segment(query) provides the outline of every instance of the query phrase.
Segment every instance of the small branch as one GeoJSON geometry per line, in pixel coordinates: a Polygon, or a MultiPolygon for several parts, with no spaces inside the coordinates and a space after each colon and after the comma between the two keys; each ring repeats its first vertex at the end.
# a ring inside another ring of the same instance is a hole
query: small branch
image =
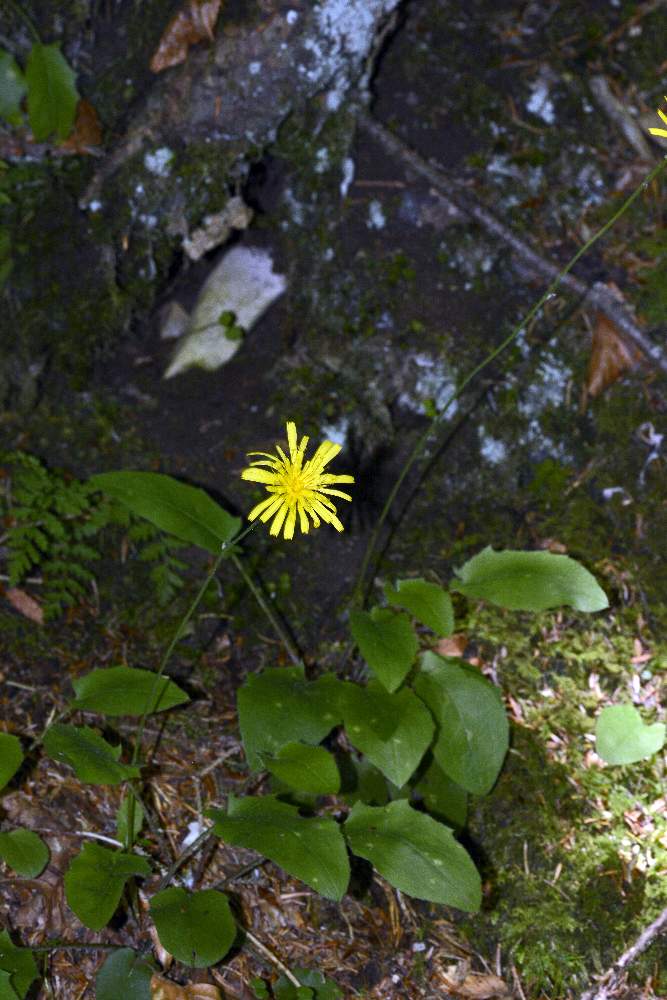
{"type": "Polygon", "coordinates": [[[597,985],[588,990],[581,996],[581,1000],[607,1000],[614,993],[621,982],[625,971],[650,945],[657,937],[667,930],[667,907],[661,913],[649,926],[644,929],[634,943],[619,958],[609,970],[602,976],[597,985]]]}
{"type": "MultiPolygon", "coordinates": [[[[554,281],[560,273],[560,266],[552,264],[526,243],[482,205],[475,201],[466,185],[427,161],[367,113],[361,112],[359,119],[365,130],[391,154],[403,160],[406,165],[429,182],[438,194],[450,207],[452,214],[462,214],[472,219],[503,242],[534,271],[547,281],[554,281]]],[[[637,324],[627,308],[618,302],[605,284],[598,282],[591,287],[571,274],[566,274],[558,281],[561,287],[574,295],[587,300],[588,304],[602,313],[614,324],[624,337],[641,350],[651,364],[667,374],[667,358],[656,344],[651,341],[637,324]]]]}

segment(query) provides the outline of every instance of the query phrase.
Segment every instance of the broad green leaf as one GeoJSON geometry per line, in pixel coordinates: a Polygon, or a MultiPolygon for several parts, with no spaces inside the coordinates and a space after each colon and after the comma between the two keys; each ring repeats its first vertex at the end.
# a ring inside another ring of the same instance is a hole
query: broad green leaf
{"type": "Polygon", "coordinates": [[[147,860],[135,854],[111,850],[94,843],[86,843],[79,854],[72,861],[64,877],[65,893],[69,906],[85,926],[93,930],[101,930],[113,915],[119,903],[126,881],[133,876],[145,877],[151,874],[151,867],[147,860]]]}
{"type": "Polygon", "coordinates": [[[0,833],[0,857],[16,872],[23,877],[34,878],[42,872],[49,860],[49,850],[43,840],[33,831],[20,828],[8,832],[0,833]]]}
{"type": "Polygon", "coordinates": [[[4,50],[0,50],[0,117],[11,124],[15,125],[20,124],[22,119],[21,110],[21,101],[26,92],[26,87],[23,75],[12,55],[4,50]]]}
{"type": "Polygon", "coordinates": [[[94,475],[88,480],[91,485],[119,501],[137,515],[146,519],[163,531],[218,555],[223,543],[231,541],[238,532],[241,524],[240,519],[232,516],[212,499],[204,490],[181,482],[167,475],[149,472],[118,471],[94,475]]]}
{"type": "Polygon", "coordinates": [[[151,1000],[150,982],[155,970],[153,965],[143,956],[128,948],[123,948],[110,954],[97,974],[95,986],[96,1000],[151,1000]]]}
{"type": "Polygon", "coordinates": [[[467,912],[477,912],[481,902],[481,879],[472,861],[465,850],[454,838],[451,830],[428,816],[413,809],[406,800],[397,800],[383,807],[370,807],[357,802],[344,825],[344,832],[353,853],[365,858],[396,888],[414,897],[456,907],[467,912]]]}
{"type": "Polygon", "coordinates": [[[617,765],[634,763],[652,756],[663,748],[665,741],[665,724],[661,723],[647,724],[643,722],[639,713],[631,704],[605,707],[599,715],[596,726],[596,751],[607,763],[617,765]]]}
{"type": "Polygon", "coordinates": [[[253,771],[262,767],[260,752],[274,753],[287,743],[298,741],[316,745],[342,720],[338,700],[341,683],[330,673],[310,682],[305,680],[304,667],[297,667],[268,669],[259,674],[250,675],[237,694],[237,705],[240,730],[249,765],[253,771]]]}
{"type": "Polygon", "coordinates": [[[128,789],[122,800],[116,815],[116,831],[117,837],[123,844],[127,845],[130,839],[135,840],[139,833],[143,824],[144,818],[144,810],[142,804],[138,799],[134,799],[133,827],[132,838],[129,837],[129,808],[130,802],[133,797],[132,792],[128,789]]]}
{"type": "Polygon", "coordinates": [[[71,131],[74,124],[76,108],[79,97],[75,84],[75,74],[60,51],[59,44],[44,45],[39,43],[34,43],[28,58],[25,75],[29,121],[34,138],[38,141],[46,140],[54,131],[60,139],[65,139],[71,131]]]}
{"type": "Polygon", "coordinates": [[[14,734],[0,733],[0,790],[4,787],[14,775],[21,765],[24,759],[20,741],[14,734]]]}
{"type": "Polygon", "coordinates": [[[256,850],[329,899],[340,900],[346,890],[350,873],[345,845],[339,826],[330,818],[304,818],[299,815],[297,808],[270,796],[237,798],[230,796],[226,815],[222,810],[210,810],[208,814],[214,821],[214,833],[230,844],[256,850]]]}
{"type": "Polygon", "coordinates": [[[152,896],[150,903],[150,910],[161,944],[180,961],[189,966],[200,968],[215,964],[230,950],[236,936],[237,928],[226,895],[213,889],[191,892],[181,888],[170,887],[152,896]]]}
{"type": "Polygon", "coordinates": [[[414,788],[415,793],[422,798],[428,812],[456,830],[462,830],[466,823],[468,793],[449,777],[441,768],[435,759],[430,755],[430,759],[414,788]]]}
{"type": "Polygon", "coordinates": [[[350,615],[350,629],[364,659],[386,690],[393,692],[398,688],[413,665],[418,649],[418,641],[410,621],[405,615],[382,608],[373,608],[370,613],[358,610],[352,611],[350,615]]]}
{"type": "Polygon", "coordinates": [[[2,930],[0,934],[0,970],[9,974],[10,986],[21,1000],[25,997],[33,981],[38,978],[38,970],[32,952],[28,949],[15,946],[11,940],[7,931],[2,930]]]}
{"type": "Polygon", "coordinates": [[[417,620],[440,636],[450,636],[454,628],[454,615],[450,593],[437,584],[419,578],[415,579],[398,580],[394,589],[387,583],[385,587],[385,595],[389,604],[401,607],[410,612],[417,620]]]}
{"type": "Polygon", "coordinates": [[[568,604],[579,611],[592,612],[608,608],[608,600],[592,574],[572,558],[541,551],[494,551],[488,546],[456,571],[460,579],[450,584],[452,589],[474,598],[482,598],[502,607],[513,610],[540,611],[568,604]]]}
{"type": "Polygon", "coordinates": [[[127,715],[140,716],[147,710],[151,712],[162,711],[189,701],[188,695],[167,677],[158,678],[152,671],[124,666],[118,666],[110,668],[96,669],[72,682],[77,696],[71,706],[85,711],[99,712],[111,716],[127,715]]]}
{"type": "MultiPolygon", "coordinates": [[[[340,1000],[343,996],[342,990],[331,980],[318,971],[305,969],[297,966],[290,970],[295,978],[300,982],[302,987],[309,988],[308,992],[313,1000],[340,1000]]],[[[274,995],[277,1000],[301,1000],[300,990],[282,974],[274,986],[274,995]]],[[[304,998],[307,993],[303,993],[304,998]]]]}
{"type": "Polygon", "coordinates": [[[389,694],[377,686],[362,687],[348,682],[342,702],[345,730],[352,744],[366,756],[394,784],[401,786],[409,779],[419,764],[433,737],[435,726],[431,715],[422,702],[411,690],[405,689],[395,694],[389,694]]]}
{"type": "Polygon", "coordinates": [[[321,746],[315,747],[292,741],[280,748],[275,755],[267,754],[261,755],[263,765],[270,773],[290,787],[302,791],[316,795],[333,794],[338,792],[340,787],[340,777],[334,757],[321,746]]]}
{"type": "Polygon", "coordinates": [[[11,977],[8,972],[0,970],[0,1000],[18,1000],[18,995],[11,985],[11,977]]]}
{"type": "Polygon", "coordinates": [[[432,711],[438,724],[438,731],[432,754],[444,772],[465,790],[483,796],[490,791],[501,769],[509,744],[509,729],[505,709],[498,689],[471,666],[453,658],[443,658],[431,652],[422,655],[420,672],[414,680],[414,689],[432,711]]]}
{"type": "Polygon", "coordinates": [[[48,755],[71,766],[81,781],[96,784],[118,784],[126,780],[140,775],[140,768],[120,763],[121,745],[113,746],[108,743],[94,730],[89,727],[77,727],[61,724],[54,724],[47,731],[44,737],[44,748],[48,755]]]}

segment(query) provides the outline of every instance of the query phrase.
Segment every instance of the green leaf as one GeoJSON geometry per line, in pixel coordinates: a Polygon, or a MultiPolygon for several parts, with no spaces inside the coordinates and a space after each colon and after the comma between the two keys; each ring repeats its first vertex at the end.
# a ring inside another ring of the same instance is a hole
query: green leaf
{"type": "Polygon", "coordinates": [[[0,970],[0,1000],[18,1000],[18,995],[13,988],[11,984],[11,978],[8,972],[0,970]]]}
{"type": "Polygon", "coordinates": [[[456,830],[461,830],[465,827],[467,815],[467,805],[468,793],[451,779],[441,768],[433,756],[414,787],[415,793],[422,798],[428,812],[456,830]]]}
{"type": "Polygon", "coordinates": [[[403,785],[414,772],[432,740],[435,728],[432,716],[417,696],[409,688],[390,695],[378,686],[361,687],[350,682],[346,686],[343,708],[345,730],[352,744],[366,756],[391,781],[398,786],[403,785]]]}
{"type": "Polygon", "coordinates": [[[151,912],[161,944],[180,961],[189,966],[199,968],[215,964],[230,950],[238,931],[226,896],[221,892],[211,889],[191,893],[184,889],[172,887],[159,892],[151,898],[151,912]]]}
{"type": "Polygon", "coordinates": [[[440,636],[450,636],[454,628],[454,615],[450,593],[439,585],[420,578],[418,579],[397,580],[396,589],[392,589],[389,583],[385,585],[385,595],[388,603],[401,607],[410,612],[417,620],[440,636]]]}
{"type": "Polygon", "coordinates": [[[48,755],[71,766],[81,781],[96,784],[118,784],[126,780],[140,775],[140,768],[119,763],[121,745],[114,747],[108,743],[94,730],[89,727],[77,727],[61,724],[55,724],[48,729],[44,737],[44,748],[48,755]]]}
{"type": "Polygon", "coordinates": [[[13,125],[20,124],[22,120],[21,109],[21,102],[26,90],[26,84],[22,73],[12,55],[4,50],[0,50],[0,116],[13,125]]]}
{"type": "Polygon", "coordinates": [[[439,728],[433,750],[434,757],[445,773],[464,789],[478,795],[487,794],[493,786],[503,763],[509,744],[509,728],[505,709],[498,689],[471,666],[453,658],[443,658],[431,652],[422,655],[420,672],[414,680],[414,689],[434,714],[439,728]]]}
{"type": "Polygon", "coordinates": [[[20,741],[14,734],[0,733],[0,789],[4,788],[20,767],[24,759],[20,741]]]}
{"type": "Polygon", "coordinates": [[[101,669],[96,669],[72,682],[77,696],[72,704],[72,708],[103,713],[110,716],[128,715],[141,716],[146,711],[150,712],[163,711],[190,700],[188,695],[172,681],[166,677],[158,678],[153,671],[123,666],[101,669]]]}
{"type": "Polygon", "coordinates": [[[384,805],[389,799],[387,782],[382,772],[365,757],[357,758],[348,753],[338,755],[338,764],[341,776],[341,792],[346,803],[350,806],[359,801],[369,804],[384,805]]]}
{"type": "Polygon", "coordinates": [[[151,991],[150,984],[154,969],[153,965],[143,956],[128,948],[123,948],[109,955],[98,973],[96,979],[95,988],[96,1000],[151,1000],[151,991]]]}
{"type": "Polygon", "coordinates": [[[133,797],[132,792],[128,790],[122,800],[116,815],[116,829],[117,839],[127,846],[130,840],[134,841],[140,832],[144,819],[144,810],[140,801],[135,798],[134,803],[133,826],[132,838],[129,837],[129,810],[130,802],[133,797]]]}
{"type": "Polygon", "coordinates": [[[596,726],[596,751],[607,763],[617,765],[634,763],[647,758],[658,752],[664,745],[666,728],[664,723],[645,724],[637,710],[631,705],[617,705],[604,708],[598,718],[596,726]]]}
{"type": "Polygon", "coordinates": [[[414,897],[456,907],[467,912],[478,912],[481,901],[481,879],[471,859],[463,847],[454,839],[452,831],[430,817],[411,808],[406,800],[401,799],[382,807],[372,807],[356,803],[343,827],[352,852],[365,858],[396,888],[414,897]]]}
{"type": "Polygon", "coordinates": [[[461,580],[454,581],[450,588],[471,597],[481,598],[511,610],[541,611],[563,605],[568,605],[580,611],[593,612],[609,607],[607,597],[591,574],[571,557],[546,552],[494,551],[489,546],[455,571],[461,580]]]}
{"type": "Polygon", "coordinates": [[[299,815],[297,808],[270,796],[237,798],[229,796],[227,815],[221,810],[211,810],[207,813],[214,821],[214,833],[230,844],[256,850],[329,899],[340,900],[346,890],[350,873],[346,848],[339,826],[330,818],[304,818],[299,815]]]}
{"type": "MultiPolygon", "coordinates": [[[[343,997],[343,993],[336,983],[329,979],[320,972],[299,967],[294,967],[291,971],[301,984],[302,988],[308,988],[308,994],[315,1000],[339,1000],[343,997]]],[[[282,973],[274,987],[274,993],[276,1000],[302,1000],[299,989],[292,983],[282,973]]]]}
{"type": "Polygon", "coordinates": [[[79,97],[75,84],[76,76],[60,51],[59,44],[44,45],[39,43],[34,43],[28,58],[25,76],[28,94],[27,98],[30,126],[34,137],[38,142],[46,139],[55,131],[59,139],[65,139],[71,131],[74,123],[77,104],[79,97]]]}
{"type": "Polygon", "coordinates": [[[263,766],[272,774],[291,788],[316,795],[334,794],[338,792],[340,787],[340,777],[334,757],[322,747],[317,746],[313,747],[297,742],[291,742],[280,748],[275,755],[261,754],[263,766]]]}
{"type": "Polygon", "coordinates": [[[126,881],[133,876],[147,876],[151,874],[151,867],[147,860],[135,854],[111,850],[94,843],[87,843],[72,861],[64,877],[65,893],[69,906],[85,926],[93,930],[100,930],[112,917],[119,903],[126,881]]]}
{"type": "Polygon", "coordinates": [[[0,931],[0,970],[9,974],[11,987],[17,996],[22,1000],[26,995],[33,981],[38,978],[38,970],[32,952],[28,949],[15,946],[11,940],[7,931],[0,931]]]}
{"type": "Polygon", "coordinates": [[[231,515],[219,505],[204,490],[182,483],[167,475],[148,472],[119,471],[94,475],[88,481],[93,488],[101,490],[121,503],[137,515],[144,518],[163,531],[218,555],[223,543],[231,541],[239,531],[241,520],[231,515]]]}
{"type": "Polygon", "coordinates": [[[363,657],[382,685],[391,693],[397,689],[413,665],[418,649],[418,641],[410,621],[405,615],[381,608],[373,608],[370,613],[358,610],[352,611],[350,615],[350,629],[363,657]]]}
{"type": "Polygon", "coordinates": [[[330,673],[310,682],[305,680],[304,667],[297,667],[268,669],[259,674],[250,675],[238,692],[237,699],[238,716],[242,739],[250,768],[256,770],[262,767],[261,752],[275,753],[287,743],[298,741],[316,745],[342,720],[338,700],[341,683],[330,673]]]}
{"type": "Polygon", "coordinates": [[[34,878],[42,872],[49,860],[49,850],[45,843],[35,832],[20,828],[8,832],[0,833],[0,857],[16,872],[23,877],[34,878]]]}

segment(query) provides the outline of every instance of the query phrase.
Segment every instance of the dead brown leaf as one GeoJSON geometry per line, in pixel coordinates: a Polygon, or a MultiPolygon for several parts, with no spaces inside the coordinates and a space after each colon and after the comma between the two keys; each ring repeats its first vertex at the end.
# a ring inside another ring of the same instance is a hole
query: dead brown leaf
{"type": "Polygon", "coordinates": [[[87,99],[83,98],[78,101],[73,130],[60,146],[61,150],[77,154],[90,154],[92,148],[101,145],[102,131],[98,116],[94,107],[87,99]]]}
{"type": "Polygon", "coordinates": [[[6,590],[5,595],[10,604],[25,617],[38,624],[42,625],[44,621],[43,609],[37,601],[20,588],[10,588],[6,590]]]}
{"type": "Polygon", "coordinates": [[[215,27],[222,0],[186,0],[180,11],[170,20],[150,61],[151,72],[157,73],[184,62],[190,46],[206,39],[213,41],[215,27]]]}
{"type": "Polygon", "coordinates": [[[151,982],[151,1000],[222,1000],[222,996],[217,986],[209,984],[192,984],[185,987],[167,980],[157,975],[153,975],[151,982]]]}
{"type": "Polygon", "coordinates": [[[503,980],[492,974],[469,973],[461,983],[443,976],[448,989],[455,995],[463,1000],[489,1000],[509,998],[513,995],[509,988],[503,980]]]}
{"type": "Polygon", "coordinates": [[[636,348],[630,347],[618,332],[614,324],[603,313],[597,313],[593,327],[591,353],[581,407],[586,405],[587,399],[596,397],[625,373],[635,367],[644,355],[636,348]]]}
{"type": "Polygon", "coordinates": [[[467,634],[462,633],[455,633],[449,637],[440,639],[435,645],[434,649],[440,656],[458,657],[462,657],[468,642],[467,634]]]}

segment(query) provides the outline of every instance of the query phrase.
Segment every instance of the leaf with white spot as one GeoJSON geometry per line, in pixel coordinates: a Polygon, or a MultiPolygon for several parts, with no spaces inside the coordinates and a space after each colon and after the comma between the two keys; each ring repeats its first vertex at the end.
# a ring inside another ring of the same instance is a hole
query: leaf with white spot
{"type": "Polygon", "coordinates": [[[270,796],[237,798],[230,795],[226,812],[213,808],[206,813],[214,820],[213,832],[229,844],[255,850],[282,867],[285,871],[301,880],[327,898],[340,901],[346,889],[350,875],[349,864],[345,843],[339,826],[329,818],[305,818],[300,816],[297,808],[270,796]]]}
{"type": "Polygon", "coordinates": [[[414,809],[402,798],[383,807],[371,807],[357,802],[344,825],[344,832],[353,853],[365,858],[396,888],[414,897],[456,907],[467,912],[478,912],[481,901],[481,882],[479,874],[466,850],[455,840],[451,830],[428,816],[414,809]]]}
{"type": "Polygon", "coordinates": [[[376,684],[363,689],[356,684],[346,683],[342,699],[343,717],[346,732],[352,744],[365,755],[394,785],[401,786],[410,778],[430,744],[435,728],[432,716],[421,700],[408,688],[391,695],[376,684]]]}

